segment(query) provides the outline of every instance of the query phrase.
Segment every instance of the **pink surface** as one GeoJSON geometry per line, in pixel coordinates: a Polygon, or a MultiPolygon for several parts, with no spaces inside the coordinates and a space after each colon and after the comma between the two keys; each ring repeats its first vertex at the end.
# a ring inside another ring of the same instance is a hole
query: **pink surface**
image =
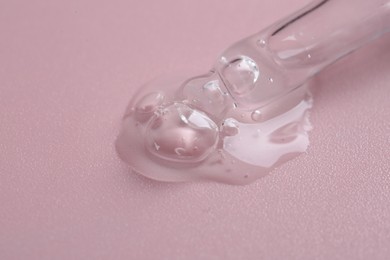
{"type": "Polygon", "coordinates": [[[172,70],[207,69],[220,52],[233,42],[260,29],[308,2],[304,0],[222,1],[132,1],[9,1],[0,4],[0,259],[300,259],[387,259],[390,254],[390,105],[389,98],[390,76],[390,35],[375,42],[323,72],[316,80],[317,88],[311,119],[315,129],[311,132],[311,145],[307,153],[279,168],[270,175],[248,186],[232,186],[210,183],[169,184],[155,182],[130,173],[128,167],[118,159],[114,146],[122,114],[135,88],[154,77],[172,70]]]}

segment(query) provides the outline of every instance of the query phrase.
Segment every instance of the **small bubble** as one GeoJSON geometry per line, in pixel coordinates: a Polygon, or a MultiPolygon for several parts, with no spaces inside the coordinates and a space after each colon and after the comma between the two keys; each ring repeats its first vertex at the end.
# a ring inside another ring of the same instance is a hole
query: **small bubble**
{"type": "Polygon", "coordinates": [[[251,117],[253,121],[260,121],[262,118],[262,114],[260,110],[256,110],[252,112],[251,117]]]}
{"type": "Polygon", "coordinates": [[[258,45],[262,48],[264,48],[266,45],[266,41],[263,39],[261,39],[257,41],[258,45]]]}
{"type": "Polygon", "coordinates": [[[311,59],[312,58],[311,54],[309,54],[307,55],[308,59],[311,59]]]}
{"type": "Polygon", "coordinates": [[[269,79],[270,83],[273,83],[274,81],[274,80],[271,76],[269,79]]]}

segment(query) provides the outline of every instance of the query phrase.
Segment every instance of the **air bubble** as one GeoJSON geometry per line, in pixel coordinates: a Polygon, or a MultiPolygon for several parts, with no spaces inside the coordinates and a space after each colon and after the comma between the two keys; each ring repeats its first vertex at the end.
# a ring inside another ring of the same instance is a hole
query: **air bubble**
{"type": "Polygon", "coordinates": [[[264,48],[266,45],[266,41],[263,39],[261,39],[257,41],[257,44],[262,48],[264,48]]]}
{"type": "Polygon", "coordinates": [[[252,120],[258,122],[259,120],[260,122],[262,118],[262,114],[260,110],[256,110],[252,112],[251,116],[252,120]]]}

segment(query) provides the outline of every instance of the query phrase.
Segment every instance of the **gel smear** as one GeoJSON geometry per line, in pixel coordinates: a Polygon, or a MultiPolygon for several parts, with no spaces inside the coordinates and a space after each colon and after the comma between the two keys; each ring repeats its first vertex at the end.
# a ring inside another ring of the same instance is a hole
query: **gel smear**
{"type": "MultiPolygon", "coordinates": [[[[220,83],[216,83],[213,72],[205,76],[201,76],[186,82],[170,82],[162,79],[152,82],[142,89],[134,99],[125,116],[121,133],[117,140],[117,149],[122,159],[130,164],[135,172],[156,180],[173,182],[198,180],[202,181],[210,180],[232,184],[246,184],[268,174],[271,170],[305,151],[309,145],[308,132],[311,128],[308,118],[308,112],[312,105],[312,99],[310,95],[303,97],[288,109],[283,106],[279,114],[265,106],[264,113],[272,112],[273,116],[268,119],[264,118],[259,109],[251,112],[242,110],[225,100],[227,94],[223,94],[223,89],[216,89],[220,83]],[[205,111],[214,111],[207,105],[214,102],[219,103],[221,107],[226,106],[219,114],[224,116],[216,116],[205,111]],[[205,84],[192,91],[187,90],[193,86],[193,82],[205,84]],[[153,90],[156,85],[163,86],[164,94],[153,90]],[[204,93],[205,89],[213,93],[217,90],[217,94],[204,93]],[[182,101],[173,101],[180,96],[182,101]],[[204,82],[207,76],[210,82],[204,82]]],[[[303,86],[296,92],[308,93],[307,86],[303,86]]]]}
{"type": "Polygon", "coordinates": [[[301,10],[257,33],[236,43],[222,53],[209,73],[188,79],[170,78],[161,78],[139,89],[131,101],[124,117],[122,130],[116,142],[117,151],[122,159],[130,165],[135,172],[156,180],[173,182],[186,181],[206,181],[210,180],[232,184],[248,184],[265,175],[276,167],[306,151],[309,144],[308,131],[312,129],[309,119],[309,111],[312,106],[312,98],[308,90],[308,80],[327,66],[390,30],[390,0],[316,0],[301,10]]]}

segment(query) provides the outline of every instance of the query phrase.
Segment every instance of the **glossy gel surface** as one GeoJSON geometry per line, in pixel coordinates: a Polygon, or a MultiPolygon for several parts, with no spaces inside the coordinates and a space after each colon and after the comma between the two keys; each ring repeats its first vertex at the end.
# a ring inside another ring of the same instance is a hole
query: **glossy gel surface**
{"type": "MultiPolygon", "coordinates": [[[[243,35],[249,35],[306,4],[310,0],[241,0],[209,1],[155,0],[137,1],[119,0],[109,1],[75,0],[61,1],[41,0],[31,1],[5,0],[0,3],[0,53],[0,259],[55,260],[117,259],[184,260],[214,259],[235,260],[239,259],[338,260],[387,260],[390,254],[390,106],[389,97],[390,75],[390,33],[321,72],[313,81],[314,104],[310,112],[310,120],[314,127],[309,133],[310,145],[307,152],[273,170],[269,175],[245,186],[223,185],[211,181],[207,183],[166,183],[154,181],[129,171],[130,167],[119,159],[114,144],[119,132],[125,109],[136,91],[153,77],[175,71],[182,71],[174,75],[200,75],[204,73],[222,48],[243,35]]],[[[159,90],[165,92],[163,85],[159,90]]]]}
{"type": "Polygon", "coordinates": [[[305,151],[309,144],[307,133],[311,128],[308,118],[308,112],[312,103],[305,82],[325,67],[370,41],[390,31],[389,0],[361,1],[341,0],[316,1],[300,11],[254,35],[240,41],[223,52],[213,68],[208,74],[185,80],[177,80],[153,82],[142,88],[131,102],[123,122],[123,130],[117,142],[117,148],[122,158],[131,165],[134,171],[156,180],[167,181],[213,180],[234,184],[245,184],[264,176],[275,167],[305,151]],[[330,17],[341,9],[349,10],[353,1],[355,16],[330,17]]]}
{"type": "MultiPolygon", "coordinates": [[[[211,102],[224,103],[224,95],[218,87],[212,86],[215,82],[205,84],[199,91],[206,92],[206,98],[194,97],[191,101],[187,99],[182,102],[172,102],[172,98],[169,94],[174,95],[177,87],[171,82],[164,88],[164,93],[150,91],[148,95],[143,95],[145,89],[136,97],[134,102],[135,106],[130,106],[129,111],[124,120],[122,132],[117,141],[117,148],[123,159],[131,164],[133,170],[153,179],[165,181],[212,180],[233,184],[243,184],[251,182],[266,174],[273,168],[296,155],[305,151],[309,143],[307,132],[311,128],[308,118],[308,111],[311,106],[311,96],[309,95],[293,107],[279,115],[267,120],[262,120],[261,110],[253,111],[251,115],[242,114],[242,117],[215,118],[205,111],[212,110],[211,102]],[[169,93],[169,86],[173,87],[169,93]]],[[[151,87],[165,83],[151,82],[151,87]]]]}

